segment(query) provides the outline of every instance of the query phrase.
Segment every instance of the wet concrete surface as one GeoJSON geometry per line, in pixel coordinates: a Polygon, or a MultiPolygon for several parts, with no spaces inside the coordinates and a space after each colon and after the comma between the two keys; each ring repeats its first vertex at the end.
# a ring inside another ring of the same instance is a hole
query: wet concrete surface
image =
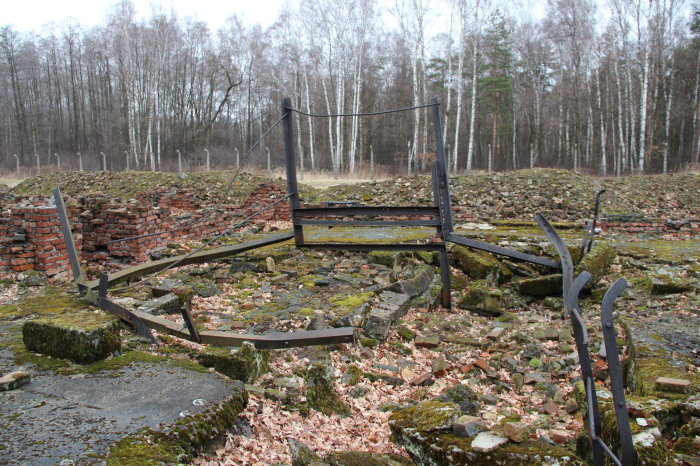
{"type": "Polygon", "coordinates": [[[170,423],[178,419],[184,411],[197,412],[204,410],[208,404],[220,402],[229,395],[233,382],[215,374],[184,369],[170,364],[132,363],[118,370],[106,370],[90,374],[63,375],[31,366],[18,367],[13,365],[11,351],[0,349],[0,373],[21,369],[32,373],[31,383],[14,391],[0,393],[0,464],[86,464],[103,462],[109,448],[115,441],[145,426],[154,427],[162,422],[170,423]]]}

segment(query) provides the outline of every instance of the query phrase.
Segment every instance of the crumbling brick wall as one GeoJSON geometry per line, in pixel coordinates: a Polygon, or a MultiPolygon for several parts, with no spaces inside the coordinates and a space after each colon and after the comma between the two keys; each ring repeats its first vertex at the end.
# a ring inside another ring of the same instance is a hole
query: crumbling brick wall
{"type": "MultiPolygon", "coordinates": [[[[152,252],[174,240],[208,238],[222,233],[238,222],[285,195],[277,183],[264,183],[255,188],[240,206],[228,204],[218,205],[215,200],[202,199],[189,189],[158,188],[140,195],[134,200],[124,201],[103,195],[80,196],[66,199],[66,208],[73,227],[76,246],[81,258],[93,261],[137,263],[147,261],[152,252]],[[125,241],[111,242],[123,238],[132,238],[125,241]]],[[[69,262],[55,207],[50,206],[51,199],[5,196],[0,200],[6,206],[0,214],[0,268],[17,272],[34,269],[53,276],[69,270],[69,262]]],[[[283,201],[255,217],[254,222],[291,219],[288,202],[283,201]]]]}

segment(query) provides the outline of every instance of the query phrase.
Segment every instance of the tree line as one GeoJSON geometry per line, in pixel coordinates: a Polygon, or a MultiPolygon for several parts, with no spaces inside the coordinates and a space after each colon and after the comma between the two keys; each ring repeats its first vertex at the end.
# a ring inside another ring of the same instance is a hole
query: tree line
{"type": "MultiPolygon", "coordinates": [[[[435,150],[432,108],[421,106],[437,96],[441,100],[442,128],[450,171],[506,170],[540,166],[560,167],[604,175],[677,171],[699,166],[700,160],[700,3],[689,5],[682,0],[608,0],[602,5],[590,0],[547,0],[543,18],[533,18],[523,7],[516,12],[491,0],[397,0],[384,12],[377,0],[317,0],[284,7],[273,25],[265,29],[232,16],[222,28],[213,32],[204,23],[154,9],[149,19],[138,19],[131,1],[120,0],[114,3],[101,26],[86,28],[72,20],[23,34],[10,25],[0,28],[0,154],[6,171],[21,170],[25,174],[52,169],[164,170],[238,167],[247,151],[282,116],[281,98],[291,97],[294,107],[297,153],[301,170],[329,170],[339,174],[375,170],[411,174],[426,170],[435,150]],[[404,112],[375,116],[355,115],[392,108],[410,108],[404,112]],[[346,117],[315,117],[308,114],[356,114],[346,117]],[[389,15],[395,25],[387,27],[381,15],[389,15]]],[[[268,169],[284,163],[281,131],[268,134],[251,154],[249,164],[268,169]]]]}

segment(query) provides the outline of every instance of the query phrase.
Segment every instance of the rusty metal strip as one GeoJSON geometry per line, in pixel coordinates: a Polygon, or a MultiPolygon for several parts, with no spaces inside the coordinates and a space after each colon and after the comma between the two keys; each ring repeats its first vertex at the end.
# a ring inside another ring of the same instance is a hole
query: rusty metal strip
{"type": "Polygon", "coordinates": [[[545,258],[505,248],[481,241],[453,234],[449,234],[445,239],[449,242],[476,249],[482,250],[496,254],[548,267],[554,269],[561,269],[561,264],[545,258]]]}
{"type": "MultiPolygon", "coordinates": [[[[201,251],[183,259],[184,255],[167,258],[149,262],[122,270],[109,275],[109,286],[126,281],[130,279],[150,273],[159,271],[181,260],[180,265],[187,265],[205,262],[213,260],[225,258],[250,250],[286,241],[295,237],[291,231],[269,236],[260,239],[229,246],[225,246],[204,251],[201,251]]],[[[98,286],[98,280],[83,283],[92,289],[98,286]]]]}
{"type": "Polygon", "coordinates": [[[198,343],[202,342],[198,331],[196,327],[189,308],[189,304],[185,303],[181,310],[181,314],[189,331],[192,340],[198,343]]]}
{"type": "Polygon", "coordinates": [[[259,349],[279,349],[311,345],[325,345],[349,343],[353,343],[355,327],[343,327],[322,330],[318,330],[294,332],[280,332],[262,335],[244,334],[235,334],[230,332],[214,331],[204,331],[200,332],[201,343],[210,344],[221,346],[240,346],[243,342],[248,341],[252,342],[259,349]]]}
{"type": "Polygon", "coordinates": [[[444,247],[444,243],[435,242],[433,243],[418,244],[402,243],[365,244],[345,243],[306,243],[298,247],[311,249],[330,250],[365,251],[441,251],[444,247]]]}
{"type": "Polygon", "coordinates": [[[601,312],[602,330],[606,349],[610,380],[617,423],[620,444],[621,464],[625,466],[635,465],[636,458],[629,420],[622,376],[622,371],[618,353],[613,313],[614,303],[627,287],[626,279],[620,278],[606,291],[601,304],[601,312]]]}
{"type": "Polygon", "coordinates": [[[57,214],[59,218],[61,231],[63,236],[70,262],[72,274],[80,295],[84,296],[87,290],[81,280],[82,276],[79,260],[73,237],[70,223],[64,203],[62,194],[58,186],[53,193],[57,214]]]}

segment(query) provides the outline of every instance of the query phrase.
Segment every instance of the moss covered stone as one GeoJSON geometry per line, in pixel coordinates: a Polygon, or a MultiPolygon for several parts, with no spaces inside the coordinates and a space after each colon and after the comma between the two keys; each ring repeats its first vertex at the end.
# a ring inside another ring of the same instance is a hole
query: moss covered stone
{"type": "Polygon", "coordinates": [[[529,295],[537,297],[558,296],[562,295],[562,274],[553,274],[535,278],[525,279],[518,281],[515,287],[520,292],[529,295]]]}
{"type": "Polygon", "coordinates": [[[452,248],[450,256],[453,264],[462,270],[466,274],[475,279],[485,279],[494,282],[499,279],[501,271],[501,263],[492,255],[488,253],[479,251],[473,251],[461,246],[456,246],[452,248]]]}
{"type": "Polygon", "coordinates": [[[217,405],[202,412],[188,416],[160,430],[145,428],[134,434],[121,439],[110,449],[106,462],[107,466],[136,465],[145,465],[184,463],[190,461],[196,452],[200,451],[207,442],[216,437],[225,433],[234,423],[239,414],[244,410],[248,402],[248,394],[241,382],[233,387],[232,394],[225,400],[217,405]]]}
{"type": "Polygon", "coordinates": [[[309,407],[327,415],[335,414],[346,415],[350,414],[350,409],[338,396],[333,389],[333,370],[331,365],[325,362],[315,362],[308,369],[305,378],[307,389],[306,397],[309,407]]]}
{"type": "Polygon", "coordinates": [[[670,271],[657,271],[648,273],[644,283],[648,293],[652,295],[661,295],[686,292],[690,291],[694,288],[694,284],[690,280],[683,278],[676,274],[670,271]]]}
{"type": "Polygon", "coordinates": [[[420,432],[446,431],[451,430],[454,422],[461,414],[459,406],[455,402],[433,400],[425,401],[406,409],[395,412],[389,420],[408,425],[420,432]]]}
{"type": "Polygon", "coordinates": [[[239,380],[248,383],[252,383],[261,375],[265,373],[269,370],[269,351],[263,350],[257,350],[251,342],[244,342],[240,348],[232,350],[226,348],[212,347],[207,347],[203,352],[199,353],[195,356],[198,362],[203,366],[213,368],[217,371],[235,380],[239,380]]]}
{"type": "Polygon", "coordinates": [[[400,280],[387,289],[392,291],[405,294],[411,297],[415,297],[420,295],[427,291],[431,284],[435,275],[435,271],[433,267],[425,265],[414,270],[413,277],[405,280],[400,280]]]}
{"type": "Polygon", "coordinates": [[[590,289],[605,275],[609,273],[610,267],[613,263],[617,255],[615,249],[611,246],[604,243],[597,242],[591,250],[584,256],[575,269],[574,276],[577,276],[586,271],[590,273],[591,277],[586,286],[590,289]]]}
{"type": "Polygon", "coordinates": [[[119,333],[119,324],[116,318],[102,312],[80,311],[57,315],[41,317],[25,323],[22,328],[23,342],[29,351],[63,359],[68,359],[77,363],[89,363],[105,359],[121,348],[121,341],[119,333]]]}
{"type": "Polygon", "coordinates": [[[499,288],[495,287],[487,280],[476,280],[469,289],[463,298],[458,302],[458,307],[488,316],[497,316],[503,313],[501,306],[503,294],[499,288]]]}
{"type": "Polygon", "coordinates": [[[401,253],[392,251],[371,251],[368,255],[368,262],[383,265],[392,268],[400,263],[401,259],[401,253]]]}

